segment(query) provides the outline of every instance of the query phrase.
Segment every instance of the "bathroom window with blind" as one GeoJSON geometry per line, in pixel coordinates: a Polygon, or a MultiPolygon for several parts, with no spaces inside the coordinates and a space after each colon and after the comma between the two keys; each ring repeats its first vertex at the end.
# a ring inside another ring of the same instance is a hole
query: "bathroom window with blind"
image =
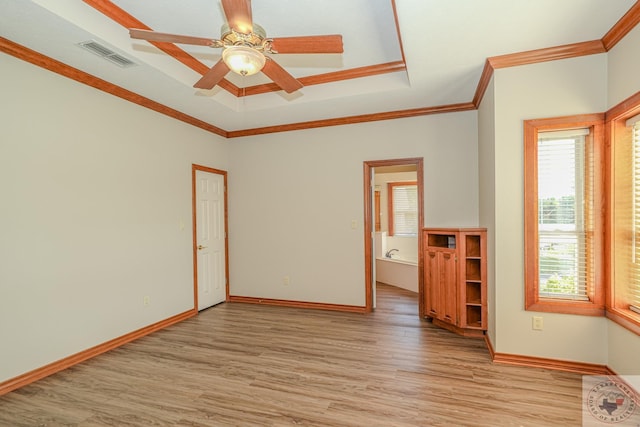
{"type": "Polygon", "coordinates": [[[601,156],[603,120],[600,114],[556,119],[533,120],[525,122],[525,301],[528,310],[597,315],[603,314],[601,277],[599,273],[598,264],[602,258],[599,254],[601,242],[599,238],[602,219],[595,215],[595,206],[600,204],[599,188],[595,188],[599,178],[601,156]]]}
{"type": "Polygon", "coordinates": [[[388,236],[417,236],[418,232],[418,206],[417,181],[411,181],[409,182],[391,182],[387,184],[388,211],[389,213],[388,236]]]}
{"type": "Polygon", "coordinates": [[[607,316],[626,326],[635,325],[636,330],[640,332],[640,114],[628,119],[616,120],[612,125],[615,135],[612,147],[612,176],[613,180],[612,215],[611,245],[612,249],[612,274],[610,278],[610,296],[607,308],[607,316]]]}

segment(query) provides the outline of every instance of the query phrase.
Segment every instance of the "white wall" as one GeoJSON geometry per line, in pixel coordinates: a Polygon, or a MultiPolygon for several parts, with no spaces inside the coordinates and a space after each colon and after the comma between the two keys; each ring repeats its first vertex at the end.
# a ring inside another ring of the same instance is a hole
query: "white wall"
{"type": "Polygon", "coordinates": [[[640,90],[640,79],[638,76],[638,70],[640,70],[640,36],[640,25],[638,25],[617,44],[612,50],[608,52],[608,108],[612,107],[631,96],[640,90]]]}
{"type": "MultiPolygon", "coordinates": [[[[640,26],[636,26],[629,34],[608,53],[608,108],[612,107],[640,91],[640,79],[637,74],[640,67],[640,26]]],[[[640,351],[640,337],[625,329],[613,322],[608,321],[608,329],[609,367],[619,374],[640,374],[640,364],[638,363],[640,351]]]]}
{"type": "MultiPolygon", "coordinates": [[[[607,364],[607,319],[598,317],[524,311],[524,291],[523,126],[523,120],[606,111],[607,57],[603,54],[576,58],[496,70],[494,74],[495,130],[494,147],[487,141],[488,135],[483,135],[483,165],[492,168],[487,156],[494,155],[495,203],[493,219],[491,209],[483,210],[483,220],[494,221],[495,269],[495,350],[501,353],[516,354],[601,364],[607,364]],[[541,315],[544,319],[544,331],[532,331],[532,315],[541,315]]],[[[482,173],[488,183],[491,178],[490,170],[482,173]]]]}
{"type": "Polygon", "coordinates": [[[496,307],[500,297],[496,292],[495,278],[496,274],[496,255],[495,242],[496,238],[495,181],[495,161],[496,157],[495,148],[495,109],[494,82],[493,77],[490,81],[478,110],[478,137],[479,191],[479,226],[487,228],[487,295],[488,327],[487,334],[494,347],[497,343],[496,307]]]}
{"type": "Polygon", "coordinates": [[[192,240],[191,233],[191,164],[196,163],[222,169],[227,169],[227,142],[216,136],[0,53],[0,94],[0,282],[0,382],[193,308],[192,240]],[[149,296],[151,304],[143,307],[143,296],[149,296]]]}
{"type": "Polygon", "coordinates": [[[231,162],[229,174],[230,253],[232,261],[230,275],[230,293],[234,295],[361,306],[365,306],[363,208],[363,161],[417,157],[424,157],[425,222],[426,226],[477,226],[478,197],[477,184],[477,113],[472,111],[267,135],[257,138],[233,139],[230,144],[231,162]],[[283,286],[283,276],[290,276],[290,286],[283,286]],[[357,229],[351,229],[351,220],[357,220],[357,229]]]}
{"type": "Polygon", "coordinates": [[[579,361],[607,365],[619,374],[639,374],[637,356],[640,352],[640,337],[604,318],[528,312],[524,310],[523,169],[523,120],[586,113],[603,112],[640,90],[640,80],[636,77],[640,62],[637,53],[640,49],[640,27],[637,27],[607,54],[598,55],[496,70],[478,112],[480,188],[479,224],[489,229],[488,250],[489,266],[489,336],[497,352],[579,361]],[[531,331],[531,316],[535,314],[544,316],[545,331],[531,331]]]}
{"type": "MultiPolygon", "coordinates": [[[[396,258],[416,263],[418,262],[418,236],[386,236],[386,250],[396,249],[398,250],[391,254],[393,258],[396,258]]],[[[383,252],[382,256],[384,256],[383,252]]]]}
{"type": "Polygon", "coordinates": [[[218,137],[0,53],[0,94],[0,323],[0,382],[192,308],[191,163],[229,170],[231,293],[236,295],[364,306],[363,161],[424,156],[425,166],[425,227],[483,226],[489,228],[489,334],[497,352],[607,364],[620,374],[638,373],[639,337],[602,318],[544,313],[545,331],[531,331],[531,312],[524,311],[523,279],[522,120],[602,111],[640,90],[637,76],[640,27],[607,54],[497,70],[478,112],[456,113],[276,134],[226,141],[218,137]],[[292,278],[289,287],[281,283],[285,274],[292,278]],[[143,307],[142,298],[149,295],[152,305],[143,307]]]}
{"type": "Polygon", "coordinates": [[[640,375],[640,367],[638,362],[640,353],[640,337],[634,333],[612,321],[608,321],[608,340],[606,344],[609,352],[609,359],[607,365],[610,368],[616,373],[622,375],[640,375]]]}

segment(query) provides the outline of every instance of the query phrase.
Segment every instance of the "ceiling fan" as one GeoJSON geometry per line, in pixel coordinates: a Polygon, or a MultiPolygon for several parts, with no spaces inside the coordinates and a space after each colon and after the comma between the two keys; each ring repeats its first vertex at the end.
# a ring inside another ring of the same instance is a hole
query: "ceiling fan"
{"type": "Polygon", "coordinates": [[[308,36],[267,38],[265,30],[252,21],[251,0],[220,0],[228,23],[222,26],[221,39],[213,39],[182,35],[177,35],[133,28],[129,30],[131,38],[157,42],[164,42],[208,46],[214,48],[223,48],[222,57],[193,87],[204,89],[211,89],[219,83],[230,70],[242,75],[251,75],[261,71],[285,92],[290,93],[303,87],[302,83],[295,78],[270,57],[264,54],[343,53],[342,35],[308,36]]]}

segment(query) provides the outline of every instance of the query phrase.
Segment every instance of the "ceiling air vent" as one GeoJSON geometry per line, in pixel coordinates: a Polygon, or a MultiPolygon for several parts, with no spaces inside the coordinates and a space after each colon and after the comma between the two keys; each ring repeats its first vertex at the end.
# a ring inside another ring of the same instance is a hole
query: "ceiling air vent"
{"type": "Polygon", "coordinates": [[[82,42],[77,45],[111,62],[121,67],[125,68],[134,66],[139,65],[131,60],[116,52],[93,40],[82,42]]]}

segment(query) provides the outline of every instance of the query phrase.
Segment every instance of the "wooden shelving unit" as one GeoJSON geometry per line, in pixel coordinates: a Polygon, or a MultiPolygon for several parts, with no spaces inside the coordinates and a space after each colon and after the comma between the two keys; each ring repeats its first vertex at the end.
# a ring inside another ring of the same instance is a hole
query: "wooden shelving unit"
{"type": "Polygon", "coordinates": [[[425,311],[424,316],[431,319],[437,325],[466,336],[482,336],[487,328],[487,294],[486,229],[474,228],[425,228],[423,232],[424,252],[424,300],[425,311]]]}

